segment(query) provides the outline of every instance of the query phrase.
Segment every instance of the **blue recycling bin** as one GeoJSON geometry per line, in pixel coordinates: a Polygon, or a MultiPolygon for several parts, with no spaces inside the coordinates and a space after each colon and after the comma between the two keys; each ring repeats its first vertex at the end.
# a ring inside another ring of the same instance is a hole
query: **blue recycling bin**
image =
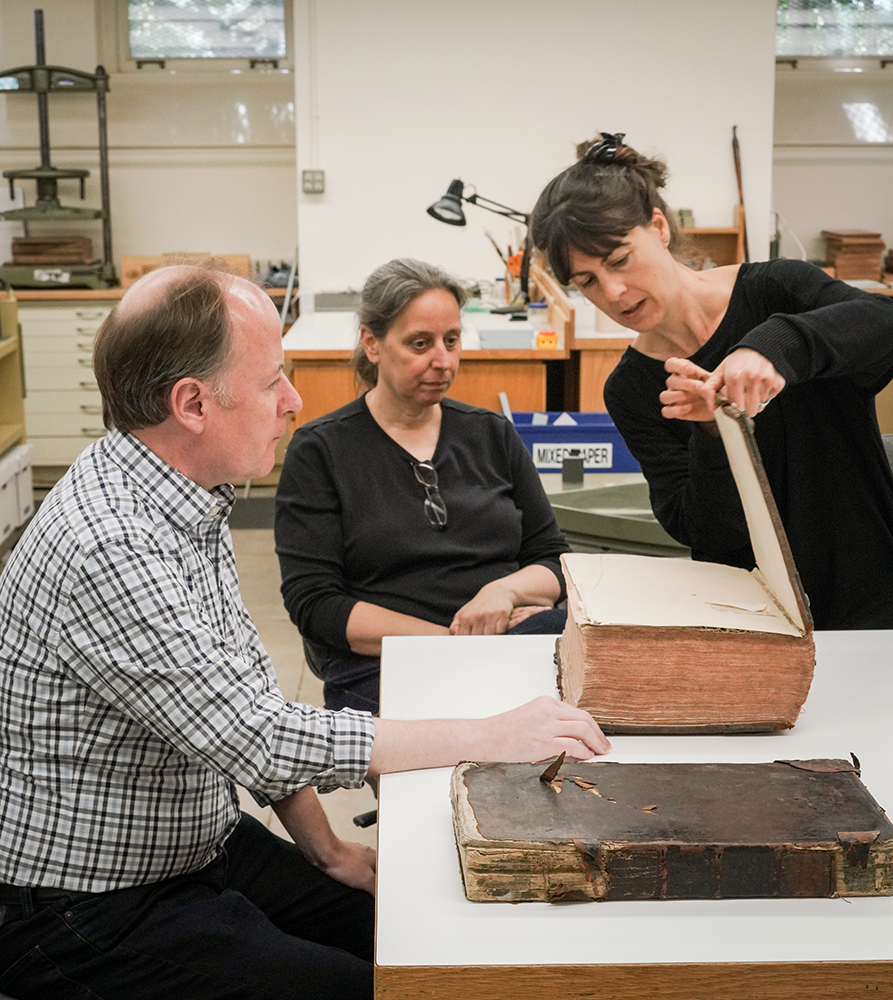
{"type": "Polygon", "coordinates": [[[584,472],[641,472],[640,467],[629,451],[608,414],[604,412],[568,412],[575,424],[555,424],[555,420],[563,414],[549,410],[546,414],[529,412],[512,412],[514,425],[531,456],[538,471],[545,472],[561,471],[563,457],[583,457],[584,472]],[[535,415],[539,422],[534,424],[535,415]],[[545,416],[547,423],[541,422],[545,416]]]}

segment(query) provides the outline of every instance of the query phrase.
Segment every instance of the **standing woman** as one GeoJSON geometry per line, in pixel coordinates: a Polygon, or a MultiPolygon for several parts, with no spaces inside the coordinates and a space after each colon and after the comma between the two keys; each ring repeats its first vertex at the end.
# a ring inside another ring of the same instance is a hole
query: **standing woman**
{"type": "Polygon", "coordinates": [[[893,478],[876,421],[875,396],[893,377],[893,303],[887,297],[861,292],[805,262],[782,259],[695,271],[676,258],[682,240],[660,193],[667,177],[666,164],[636,153],[619,135],[603,134],[592,143],[577,163],[552,180],[540,196],[531,219],[531,237],[562,284],[575,284],[589,301],[637,335],[606,383],[607,409],[647,479],[655,516],[673,537],[691,547],[693,558],[752,568],[754,563],[746,522],[712,413],[719,388],[751,417],[765,468],[818,629],[893,628],[893,478]]]}
{"type": "Polygon", "coordinates": [[[445,398],[459,368],[463,287],[447,273],[418,261],[400,258],[377,269],[366,282],[359,311],[360,341],[353,363],[360,378],[371,387],[364,396],[298,429],[288,446],[277,493],[275,532],[285,605],[303,638],[309,661],[323,677],[326,708],[350,707],[377,712],[381,642],[385,635],[485,635],[510,631],[561,632],[566,613],[552,609],[565,595],[559,556],[568,550],[531,459],[512,424],[499,414],[445,398]]]}

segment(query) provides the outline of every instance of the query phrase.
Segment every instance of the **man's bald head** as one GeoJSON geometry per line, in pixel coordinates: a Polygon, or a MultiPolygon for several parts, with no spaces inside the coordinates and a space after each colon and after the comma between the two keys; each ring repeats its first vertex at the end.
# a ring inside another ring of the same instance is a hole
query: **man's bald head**
{"type": "Polygon", "coordinates": [[[126,313],[131,310],[143,311],[155,305],[160,299],[165,298],[171,286],[192,280],[199,274],[210,276],[214,281],[221,277],[226,282],[231,281],[231,276],[204,268],[187,265],[171,265],[155,269],[145,274],[127,290],[117,306],[118,314],[126,313]]]}
{"type": "Polygon", "coordinates": [[[243,279],[201,267],[176,265],[151,271],[131,287],[100,328],[94,348],[94,370],[103,400],[103,419],[106,427],[128,432],[164,423],[170,412],[170,391],[180,379],[190,377],[221,386],[220,379],[229,361],[232,336],[227,297],[237,289],[238,300],[261,292],[243,279]]]}

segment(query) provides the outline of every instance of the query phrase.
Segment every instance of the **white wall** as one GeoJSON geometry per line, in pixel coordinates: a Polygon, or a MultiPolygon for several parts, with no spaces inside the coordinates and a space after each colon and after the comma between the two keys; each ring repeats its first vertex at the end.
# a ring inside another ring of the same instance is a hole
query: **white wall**
{"type": "Polygon", "coordinates": [[[470,0],[295,0],[297,167],[326,170],[326,194],[297,196],[302,285],[316,289],[359,285],[375,266],[394,256],[411,255],[437,262],[466,277],[494,277],[501,266],[483,231],[490,230],[501,244],[515,238],[512,224],[478,208],[467,206],[468,227],[461,229],[436,222],[424,212],[457,176],[474,184],[482,195],[528,212],[548,179],[573,161],[575,144],[599,129],[625,131],[632,146],[667,157],[671,170],[668,203],[693,209],[697,226],[730,226],[738,195],[731,149],[732,125],[739,126],[751,258],[765,258],[768,249],[772,156],[775,0],[470,0]]]}
{"type": "MultiPolygon", "coordinates": [[[[113,74],[108,98],[114,256],[182,251],[249,254],[256,259],[290,259],[300,230],[302,280],[318,288],[359,284],[374,266],[395,255],[409,254],[431,259],[469,277],[494,277],[500,264],[483,231],[490,230],[501,244],[517,241],[517,227],[470,205],[466,229],[444,226],[424,213],[455,176],[474,184],[481,194],[528,212],[548,179],[573,160],[575,143],[599,129],[625,130],[632,145],[667,157],[671,171],[669,204],[693,209],[698,225],[729,225],[738,197],[730,145],[733,124],[741,140],[752,257],[766,255],[771,186],[774,25],[774,0],[515,0],[295,0],[296,74],[215,75],[115,72],[104,44],[113,0],[0,0],[0,69],[34,63],[33,7],[45,10],[48,62],[91,71],[101,58],[113,74]],[[324,167],[328,191],[322,196],[296,195],[295,114],[299,167],[324,167]]],[[[53,164],[91,169],[86,204],[99,205],[94,96],[66,95],[49,98],[53,164]]],[[[37,117],[33,96],[0,96],[0,169],[27,167],[38,163],[37,117]]],[[[0,223],[0,256],[7,260],[8,239],[22,227],[0,223]]],[[[100,226],[82,227],[100,248],[100,226]]],[[[74,188],[62,186],[63,199],[78,205],[74,188]]],[[[24,182],[26,196],[33,201],[33,182],[24,182]]]]}
{"type": "MultiPolygon", "coordinates": [[[[812,70],[803,61],[796,70],[781,68],[777,75],[773,206],[803,245],[809,258],[825,259],[826,245],[820,234],[823,229],[863,229],[881,233],[887,245],[893,245],[893,199],[889,196],[893,182],[893,66],[859,73],[812,70]],[[847,113],[847,106],[859,106],[873,130],[867,133],[855,127],[847,113]]],[[[782,229],[781,249],[784,256],[799,257],[800,250],[790,233],[782,229]]]]}
{"type": "MultiPolygon", "coordinates": [[[[250,255],[254,260],[292,261],[296,240],[294,94],[292,74],[261,72],[237,74],[224,73],[115,72],[114,31],[108,32],[108,19],[114,16],[114,0],[0,0],[0,70],[34,63],[33,9],[44,9],[47,63],[93,72],[100,59],[111,74],[108,113],[113,256],[117,267],[123,255],[185,251],[250,255]]],[[[90,169],[86,201],[80,203],[74,182],[59,186],[63,204],[99,207],[96,100],[92,93],[49,96],[50,134],[53,166],[90,169]]],[[[40,160],[36,100],[32,95],[0,95],[0,166],[3,170],[37,166],[40,160]]],[[[32,236],[51,231],[91,235],[97,257],[102,249],[99,223],[33,226],[32,236]]],[[[0,224],[0,256],[7,261],[10,236],[22,234],[21,224],[0,224]]],[[[34,201],[34,181],[21,182],[28,204],[34,201]]]]}

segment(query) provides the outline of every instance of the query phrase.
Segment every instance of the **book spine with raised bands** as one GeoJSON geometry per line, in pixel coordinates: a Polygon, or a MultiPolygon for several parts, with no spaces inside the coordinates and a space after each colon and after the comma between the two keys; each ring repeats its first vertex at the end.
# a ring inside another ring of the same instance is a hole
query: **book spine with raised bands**
{"type": "Polygon", "coordinates": [[[865,852],[854,852],[843,845],[777,846],[714,846],[587,844],[577,841],[577,845],[598,899],[693,899],[716,898],[817,897],[893,894],[893,843],[874,844],[865,852]]]}

